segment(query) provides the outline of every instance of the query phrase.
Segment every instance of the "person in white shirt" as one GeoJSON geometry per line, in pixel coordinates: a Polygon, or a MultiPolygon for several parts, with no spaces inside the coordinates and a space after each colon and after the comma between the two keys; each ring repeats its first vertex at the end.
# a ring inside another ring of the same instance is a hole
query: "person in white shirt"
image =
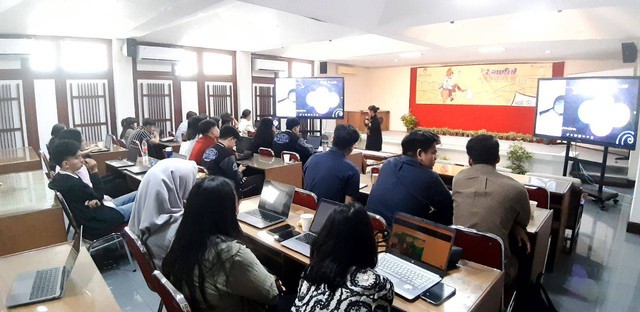
{"type": "Polygon", "coordinates": [[[179,142],[182,142],[182,135],[186,133],[188,126],[188,120],[198,114],[192,111],[189,111],[186,115],[186,119],[182,122],[176,130],[175,135],[175,140],[179,142]]]}
{"type": "Polygon", "coordinates": [[[239,124],[239,130],[242,136],[248,136],[248,132],[255,132],[255,128],[253,127],[251,119],[252,115],[250,110],[248,109],[244,109],[246,110],[243,110],[239,124]]]}
{"type": "Polygon", "coordinates": [[[198,127],[200,122],[206,119],[205,117],[201,116],[194,116],[188,120],[188,125],[186,133],[186,140],[181,142],[179,153],[188,157],[190,154],[196,141],[199,137],[198,127]]]}

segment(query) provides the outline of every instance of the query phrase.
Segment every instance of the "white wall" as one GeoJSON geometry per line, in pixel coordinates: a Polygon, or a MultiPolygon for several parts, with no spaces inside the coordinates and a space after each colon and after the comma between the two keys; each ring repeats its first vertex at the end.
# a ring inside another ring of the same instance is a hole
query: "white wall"
{"type": "Polygon", "coordinates": [[[239,116],[244,109],[252,110],[252,67],[251,52],[237,51],[236,54],[237,95],[238,99],[238,114],[239,116]]]}
{"type": "MultiPolygon", "coordinates": [[[[120,39],[114,39],[112,42],[113,67],[114,83],[114,94],[117,130],[114,134],[118,137],[122,130],[120,122],[123,118],[135,116],[133,81],[132,59],[124,55],[121,50],[124,40],[120,39]]],[[[55,95],[53,100],[55,101],[55,95]]]]}
{"type": "MultiPolygon", "coordinates": [[[[181,81],[181,91],[182,111],[183,115],[181,120],[185,120],[186,115],[188,111],[193,111],[199,113],[198,102],[197,81],[181,81]]],[[[176,125],[176,129],[177,127],[180,125],[176,125]]]]}
{"type": "Polygon", "coordinates": [[[406,130],[400,119],[401,116],[409,111],[410,81],[410,71],[411,67],[391,67],[387,68],[370,69],[369,74],[370,84],[369,89],[369,93],[371,97],[371,104],[378,106],[384,111],[390,111],[390,130],[401,131],[406,130]]]}
{"type": "Polygon", "coordinates": [[[55,89],[55,79],[36,79],[34,82],[34,88],[36,109],[37,123],[40,145],[40,150],[47,152],[46,145],[51,137],[50,135],[52,126],[58,123],[57,107],[55,89]]]}

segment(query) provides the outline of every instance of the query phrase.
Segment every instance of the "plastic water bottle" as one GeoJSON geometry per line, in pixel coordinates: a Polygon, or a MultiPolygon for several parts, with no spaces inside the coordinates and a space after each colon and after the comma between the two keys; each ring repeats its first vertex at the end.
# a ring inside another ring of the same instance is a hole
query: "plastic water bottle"
{"type": "Polygon", "coordinates": [[[143,163],[144,165],[148,165],[149,163],[148,150],[148,146],[146,141],[144,139],[141,144],[141,148],[143,156],[143,163]]]}

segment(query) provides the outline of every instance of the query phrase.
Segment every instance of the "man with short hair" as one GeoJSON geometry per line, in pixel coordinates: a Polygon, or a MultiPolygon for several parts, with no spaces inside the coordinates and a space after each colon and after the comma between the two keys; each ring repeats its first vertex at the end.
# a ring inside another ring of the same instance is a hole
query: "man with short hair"
{"type": "Polygon", "coordinates": [[[454,205],[454,224],[471,228],[483,232],[493,233],[502,239],[505,252],[505,262],[506,282],[508,283],[514,280],[517,272],[517,261],[510,251],[509,240],[510,234],[515,236],[519,245],[525,244],[527,253],[530,249],[530,244],[526,232],[531,212],[527,192],[524,186],[512,178],[498,172],[495,167],[500,160],[499,151],[499,142],[491,135],[481,134],[470,139],[466,146],[470,168],[463,170],[454,177],[452,185],[454,205]]]}
{"type": "Polygon", "coordinates": [[[192,111],[188,111],[190,112],[187,112],[185,120],[182,122],[176,130],[175,135],[175,140],[182,143],[183,137],[181,137],[185,134],[188,127],[188,120],[192,117],[197,116],[197,113],[192,111]]]}
{"type": "Polygon", "coordinates": [[[83,159],[80,150],[80,144],[71,140],[59,140],[51,149],[51,159],[60,169],[53,177],[47,187],[61,193],[77,222],[84,227],[84,233],[89,237],[101,237],[111,233],[119,225],[129,220],[136,195],[136,191],[114,199],[111,206],[106,206],[104,202],[104,187],[99,175],[96,162],[91,159],[83,159]],[[76,174],[84,165],[90,173],[91,186],[82,181],[76,174]]]}
{"type": "Polygon", "coordinates": [[[432,170],[436,160],[437,149],[436,145],[440,143],[439,137],[430,131],[420,130],[414,130],[404,137],[401,143],[402,149],[402,156],[388,159],[381,168],[377,181],[373,186],[368,200],[366,209],[383,217],[390,226],[396,212],[403,212],[449,226],[452,222],[453,208],[451,194],[437,173],[432,170]]]}
{"type": "Polygon", "coordinates": [[[204,151],[202,158],[202,166],[206,168],[209,174],[222,176],[235,182],[237,190],[240,191],[243,183],[246,180],[241,173],[245,170],[245,166],[237,166],[235,154],[233,149],[237,140],[241,137],[238,131],[235,127],[228,125],[221,127],[219,133],[218,142],[204,151]]]}
{"type": "Polygon", "coordinates": [[[272,150],[274,151],[276,157],[281,157],[281,153],[284,151],[294,152],[298,154],[303,164],[309,159],[314,152],[314,148],[303,139],[299,137],[301,122],[296,118],[288,118],[286,122],[286,130],[275,135],[272,146],[272,150]]]}
{"type": "Polygon", "coordinates": [[[188,159],[195,161],[198,165],[202,165],[202,160],[205,150],[211,147],[217,143],[217,139],[220,134],[217,123],[213,120],[207,119],[200,122],[198,126],[198,130],[201,136],[197,139],[191,152],[188,159]]]}
{"type": "Polygon", "coordinates": [[[312,192],[317,195],[318,199],[324,198],[338,202],[350,203],[354,202],[359,194],[360,172],[356,166],[346,158],[353,151],[355,143],[361,138],[358,132],[352,125],[342,125],[337,125],[334,131],[332,146],[328,151],[313,155],[304,166],[304,189],[312,192]]]}
{"type": "Polygon", "coordinates": [[[143,122],[143,127],[136,130],[131,134],[127,143],[127,146],[131,147],[131,142],[135,141],[139,142],[141,148],[145,140],[147,142],[148,154],[151,157],[158,159],[164,159],[163,146],[158,144],[160,141],[158,133],[156,131],[155,120],[146,118],[143,122]]]}

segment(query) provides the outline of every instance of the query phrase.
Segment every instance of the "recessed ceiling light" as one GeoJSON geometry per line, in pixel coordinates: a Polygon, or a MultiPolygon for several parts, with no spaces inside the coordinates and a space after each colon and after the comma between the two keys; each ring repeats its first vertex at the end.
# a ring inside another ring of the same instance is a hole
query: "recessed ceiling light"
{"type": "Polygon", "coordinates": [[[548,54],[552,53],[552,51],[551,50],[547,50],[543,53],[548,54]]]}
{"type": "Polygon", "coordinates": [[[407,52],[403,53],[400,53],[399,56],[401,58],[414,58],[421,57],[423,54],[420,52],[407,52]]]}
{"type": "Polygon", "coordinates": [[[393,62],[398,62],[398,59],[394,59],[393,62]]]}
{"type": "Polygon", "coordinates": [[[483,53],[497,53],[506,51],[507,50],[503,47],[495,46],[497,47],[486,47],[480,48],[479,47],[478,52],[483,53]]]}

